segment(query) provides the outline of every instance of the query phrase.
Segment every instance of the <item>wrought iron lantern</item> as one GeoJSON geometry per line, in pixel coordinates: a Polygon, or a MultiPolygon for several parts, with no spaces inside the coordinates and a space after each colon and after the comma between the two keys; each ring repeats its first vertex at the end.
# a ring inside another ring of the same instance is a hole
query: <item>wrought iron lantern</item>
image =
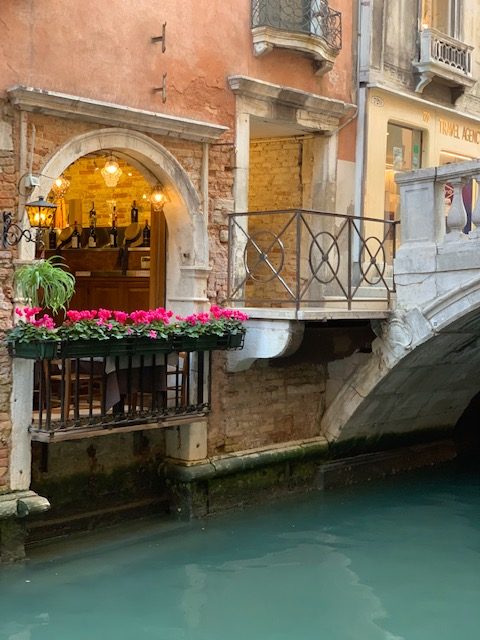
{"type": "Polygon", "coordinates": [[[16,246],[23,239],[28,242],[34,242],[38,244],[43,244],[42,236],[43,236],[42,230],[49,228],[51,226],[57,206],[56,204],[46,201],[43,196],[39,196],[38,200],[27,203],[25,207],[30,223],[30,228],[22,229],[18,223],[12,222],[12,213],[4,211],[2,215],[3,219],[3,230],[2,237],[3,247],[16,246]]]}

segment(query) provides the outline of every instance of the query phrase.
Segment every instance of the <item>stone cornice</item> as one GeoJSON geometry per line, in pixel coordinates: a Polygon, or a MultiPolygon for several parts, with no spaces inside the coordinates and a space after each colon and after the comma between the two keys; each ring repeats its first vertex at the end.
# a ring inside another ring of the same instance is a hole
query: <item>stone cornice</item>
{"type": "Polygon", "coordinates": [[[336,121],[337,126],[339,120],[344,117],[353,115],[356,110],[356,106],[352,104],[300,90],[258,80],[244,76],[230,76],[228,80],[231,90],[237,95],[276,105],[281,105],[295,108],[301,113],[308,113],[317,118],[326,118],[329,122],[336,121]]]}
{"type": "Polygon", "coordinates": [[[224,126],[161,113],[136,109],[121,105],[55,92],[16,85],[7,91],[11,104],[24,111],[34,112],[57,117],[82,120],[112,126],[132,129],[145,132],[203,142],[214,142],[229,128],[224,126]]]}

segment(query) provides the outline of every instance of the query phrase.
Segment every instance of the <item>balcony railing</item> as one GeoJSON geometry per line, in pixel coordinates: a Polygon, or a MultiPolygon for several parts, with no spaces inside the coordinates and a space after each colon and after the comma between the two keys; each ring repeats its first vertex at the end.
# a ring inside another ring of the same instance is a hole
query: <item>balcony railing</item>
{"type": "Polygon", "coordinates": [[[230,216],[229,293],[229,302],[248,307],[294,308],[297,312],[301,309],[346,310],[390,309],[394,288],[389,265],[393,262],[396,242],[396,221],[301,210],[238,213],[230,216]]]}
{"type": "Polygon", "coordinates": [[[472,77],[472,57],[473,47],[431,28],[423,29],[420,35],[420,61],[413,63],[421,75],[416,90],[421,93],[435,75],[450,86],[466,88],[472,86],[475,82],[472,77]]]}
{"type": "Polygon", "coordinates": [[[252,28],[267,26],[295,33],[303,33],[322,38],[332,49],[339,51],[342,46],[342,36],[341,13],[330,8],[326,0],[252,0],[252,28]]]}
{"type": "Polygon", "coordinates": [[[255,55],[260,56],[272,51],[276,47],[290,49],[313,58],[317,75],[323,75],[332,69],[336,58],[342,46],[342,36],[341,13],[330,8],[327,0],[252,0],[252,30],[254,50],[255,55]]]}
{"type": "Polygon", "coordinates": [[[200,351],[121,357],[91,357],[37,360],[35,364],[35,381],[33,419],[30,430],[34,440],[45,441],[79,438],[83,435],[99,435],[116,431],[167,426],[184,423],[203,415],[210,409],[210,352],[200,351]]]}

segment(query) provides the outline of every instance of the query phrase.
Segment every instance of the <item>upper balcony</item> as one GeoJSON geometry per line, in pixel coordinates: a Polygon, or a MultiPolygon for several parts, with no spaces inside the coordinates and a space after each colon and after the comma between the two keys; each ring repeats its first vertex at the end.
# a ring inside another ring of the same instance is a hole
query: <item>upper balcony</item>
{"type": "Polygon", "coordinates": [[[472,53],[474,48],[448,35],[442,33],[432,28],[424,28],[420,34],[420,59],[413,64],[419,76],[416,91],[422,93],[425,87],[435,78],[440,82],[452,88],[452,96],[455,101],[467,88],[471,88],[475,83],[472,74],[472,53]]]}
{"type": "Polygon", "coordinates": [[[313,58],[317,71],[317,75],[323,75],[332,69],[335,59],[342,47],[342,36],[341,13],[330,8],[327,0],[252,0],[252,31],[255,56],[259,56],[272,51],[274,47],[292,49],[313,58]]]}

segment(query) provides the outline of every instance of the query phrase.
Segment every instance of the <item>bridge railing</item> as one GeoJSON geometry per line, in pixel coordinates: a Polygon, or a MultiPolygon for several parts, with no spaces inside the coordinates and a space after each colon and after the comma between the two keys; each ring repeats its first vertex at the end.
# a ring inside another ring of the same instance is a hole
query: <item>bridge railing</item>
{"type": "MultiPolygon", "coordinates": [[[[480,192],[480,160],[450,164],[397,175],[395,179],[399,186],[400,192],[401,223],[400,227],[401,243],[439,243],[480,238],[480,198],[475,196],[480,192]]],[[[477,136],[477,131],[467,131],[466,135],[477,136]]]]}
{"type": "Polygon", "coordinates": [[[392,221],[307,210],[283,210],[236,213],[229,217],[229,304],[252,307],[293,309],[297,310],[340,309],[349,310],[374,308],[390,309],[394,287],[388,270],[394,255],[396,223],[392,221]],[[364,223],[368,221],[368,234],[364,223]]]}

